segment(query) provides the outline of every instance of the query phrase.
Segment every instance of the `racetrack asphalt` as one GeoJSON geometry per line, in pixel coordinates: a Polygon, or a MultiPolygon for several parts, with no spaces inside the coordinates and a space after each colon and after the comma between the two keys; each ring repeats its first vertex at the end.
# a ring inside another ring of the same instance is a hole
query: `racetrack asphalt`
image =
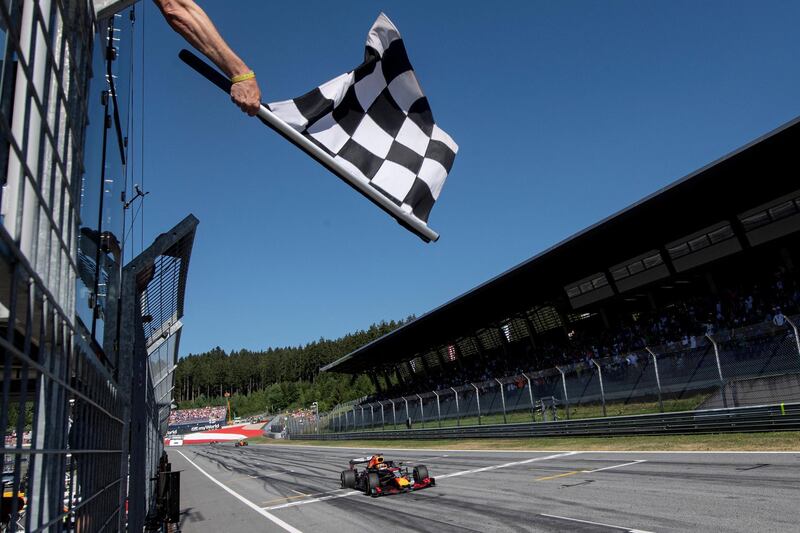
{"type": "Polygon", "coordinates": [[[438,532],[563,531],[575,532],[664,531],[800,531],[800,453],[646,452],[593,452],[516,451],[508,452],[424,450],[382,450],[302,446],[258,445],[237,448],[228,444],[167,449],[173,470],[181,470],[181,531],[186,532],[355,532],[434,531],[438,532]],[[381,452],[389,460],[427,465],[438,486],[415,492],[374,498],[339,487],[340,474],[349,459],[381,452]]]}

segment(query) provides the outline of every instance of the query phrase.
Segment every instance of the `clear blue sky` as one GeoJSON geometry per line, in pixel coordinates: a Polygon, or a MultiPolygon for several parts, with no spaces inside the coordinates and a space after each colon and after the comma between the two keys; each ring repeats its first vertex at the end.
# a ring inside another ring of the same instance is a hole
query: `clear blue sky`
{"type": "Polygon", "coordinates": [[[148,1],[138,4],[138,26],[145,34],[144,176],[146,181],[145,236],[147,242],[191,212],[200,220],[189,276],[181,353],[198,353],[218,345],[227,350],[301,344],[323,337],[334,338],[379,321],[420,315],[800,114],[800,31],[800,3],[794,1],[518,2],[410,1],[275,2],[206,0],[201,3],[227,40],[258,74],[266,102],[294,97],[360,63],[367,30],[381,10],[398,26],[438,124],[460,144],[459,156],[428,222],[442,235],[438,243],[426,244],[263,125],[239,112],[222,93],[184,66],[176,56],[185,45],[148,1]]]}

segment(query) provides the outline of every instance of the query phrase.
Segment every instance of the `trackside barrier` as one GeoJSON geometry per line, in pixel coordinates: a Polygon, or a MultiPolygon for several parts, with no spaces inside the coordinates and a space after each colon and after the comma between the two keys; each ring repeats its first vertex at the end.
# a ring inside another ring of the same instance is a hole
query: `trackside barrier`
{"type": "Polygon", "coordinates": [[[430,439],[455,438],[504,438],[566,436],[615,436],[638,435],[693,434],[731,432],[800,431],[800,403],[752,407],[704,410],[575,420],[514,424],[504,424],[404,430],[400,431],[370,431],[320,434],[295,434],[290,437],[297,440],[430,439]]]}

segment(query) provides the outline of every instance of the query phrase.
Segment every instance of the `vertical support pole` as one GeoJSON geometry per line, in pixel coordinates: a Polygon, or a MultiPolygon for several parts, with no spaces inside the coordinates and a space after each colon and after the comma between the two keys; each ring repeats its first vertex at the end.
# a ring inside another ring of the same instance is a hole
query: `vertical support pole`
{"type": "Polygon", "coordinates": [[[364,430],[366,426],[365,422],[364,409],[363,405],[360,406],[360,408],[362,417],[361,420],[361,429],[364,430]]]}
{"type": "Polygon", "coordinates": [[[452,390],[454,394],[456,407],[457,415],[457,426],[460,427],[460,410],[459,405],[458,394],[455,388],[451,387],[451,391],[452,390]]]}
{"type": "Polygon", "coordinates": [[[354,406],[352,406],[353,420],[353,431],[357,430],[356,429],[356,407],[354,406]]]}
{"type": "Polygon", "coordinates": [[[554,367],[558,370],[561,375],[562,379],[562,384],[564,396],[566,415],[566,419],[569,420],[570,418],[570,407],[565,377],[565,372],[558,366],[554,367]]]}
{"type": "Polygon", "coordinates": [[[436,397],[437,411],[437,415],[438,427],[441,428],[441,418],[440,399],[438,394],[435,390],[433,392],[436,397]]]}
{"type": "Polygon", "coordinates": [[[602,373],[602,369],[595,359],[592,359],[591,361],[597,369],[599,379],[600,383],[603,417],[607,417],[606,406],[603,378],[602,373]]]}
{"type": "Polygon", "coordinates": [[[405,403],[406,423],[407,427],[410,419],[409,409],[408,404],[406,397],[401,398],[403,399],[405,403]]]}
{"type": "Polygon", "coordinates": [[[503,383],[497,378],[495,378],[495,380],[498,384],[501,396],[503,415],[504,424],[507,424],[506,405],[505,399],[504,388],[503,383]]]}
{"type": "Polygon", "coordinates": [[[378,402],[381,407],[381,416],[382,430],[385,430],[385,423],[384,406],[382,402],[378,402]]]}
{"type": "Polygon", "coordinates": [[[709,340],[713,346],[720,384],[720,390],[722,397],[723,403],[723,407],[727,408],[728,406],[727,397],[725,389],[725,383],[722,372],[721,367],[717,342],[707,333],[705,335],[709,340]]]}
{"type": "Polygon", "coordinates": [[[645,348],[652,358],[655,371],[656,382],[658,391],[658,396],[659,406],[660,412],[664,412],[663,406],[662,395],[662,391],[658,366],[657,356],[649,347],[645,347],[645,348]]]}
{"type": "Polygon", "coordinates": [[[375,423],[374,416],[374,404],[370,404],[371,418],[371,428],[374,428],[375,423]]]}
{"type": "Polygon", "coordinates": [[[535,422],[535,404],[532,389],[532,384],[530,378],[524,372],[523,375],[527,381],[531,411],[532,421],[535,422]]]}
{"type": "Polygon", "coordinates": [[[796,343],[797,350],[797,354],[800,361],[800,337],[798,334],[798,327],[789,317],[785,317],[787,322],[793,330],[796,343]]]}
{"type": "Polygon", "coordinates": [[[393,425],[395,430],[397,429],[396,415],[395,404],[393,400],[389,400],[392,406],[393,425]]]}
{"type": "Polygon", "coordinates": [[[477,386],[473,383],[470,385],[472,385],[476,392],[477,411],[478,413],[478,425],[481,425],[481,418],[480,397],[480,392],[477,386]]]}
{"type": "Polygon", "coordinates": [[[704,335],[709,339],[712,344],[714,349],[715,359],[718,371],[718,374],[721,385],[725,384],[722,372],[721,367],[717,342],[708,334],[704,335]]]}
{"type": "Polygon", "coordinates": [[[417,398],[419,399],[422,428],[424,428],[424,418],[423,401],[420,395],[416,393],[417,398]]]}

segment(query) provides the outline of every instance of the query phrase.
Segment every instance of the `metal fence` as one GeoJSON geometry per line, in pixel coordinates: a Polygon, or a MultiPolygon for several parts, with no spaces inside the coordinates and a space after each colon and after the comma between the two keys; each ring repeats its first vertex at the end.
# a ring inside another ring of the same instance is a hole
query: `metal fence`
{"type": "Polygon", "coordinates": [[[162,462],[162,457],[173,393],[182,325],[185,289],[191,253],[198,220],[190,214],[171,230],[159,236],[152,245],[125,266],[120,294],[122,305],[117,316],[122,326],[119,339],[120,359],[129,363],[128,372],[131,377],[129,418],[130,422],[129,530],[140,531],[146,526],[157,529],[161,520],[157,503],[159,488],[156,482],[162,462]]]}
{"type": "Polygon", "coordinates": [[[123,267],[128,249],[133,257],[132,228],[126,230],[124,192],[134,186],[125,180],[127,139],[123,138],[120,115],[127,111],[116,96],[126,93],[133,76],[116,61],[123,48],[131,66],[133,50],[114,26],[115,18],[97,21],[90,0],[0,0],[0,284],[0,355],[2,359],[0,420],[3,436],[0,458],[3,467],[0,527],[3,531],[142,531],[147,518],[155,515],[158,485],[152,480],[165,465],[161,460],[174,379],[188,265],[197,220],[190,216],[123,267]]]}
{"type": "Polygon", "coordinates": [[[0,73],[0,177],[3,181],[0,238],[0,348],[3,357],[1,426],[4,437],[0,454],[3,466],[3,527],[12,530],[36,531],[73,529],[94,531],[124,528],[126,465],[124,422],[124,396],[120,394],[116,370],[75,314],[78,228],[91,57],[93,46],[93,15],[88,2],[43,0],[35,1],[4,0],[0,2],[0,37],[2,41],[0,73]]]}
{"type": "Polygon", "coordinates": [[[598,359],[424,393],[358,404],[341,405],[319,418],[289,420],[287,424],[290,433],[301,434],[412,428],[424,428],[520,422],[549,422],[579,418],[590,418],[642,413],[653,413],[717,407],[735,407],[800,402],[800,344],[796,327],[797,317],[787,317],[779,326],[771,322],[705,336],[685,345],[680,342],[646,349],[613,358],[598,359]]]}
{"type": "MultiPolygon", "coordinates": [[[[376,429],[368,433],[368,438],[377,440],[412,439],[423,440],[457,438],[528,438],[582,436],[666,435],[671,434],[701,434],[731,432],[756,432],[795,431],[800,430],[800,403],[766,406],[714,409],[626,416],[619,416],[531,423],[475,425],[456,427],[433,427],[413,429],[376,429]]],[[[350,432],[294,433],[291,438],[307,440],[357,440],[366,438],[363,430],[350,432]]]]}

